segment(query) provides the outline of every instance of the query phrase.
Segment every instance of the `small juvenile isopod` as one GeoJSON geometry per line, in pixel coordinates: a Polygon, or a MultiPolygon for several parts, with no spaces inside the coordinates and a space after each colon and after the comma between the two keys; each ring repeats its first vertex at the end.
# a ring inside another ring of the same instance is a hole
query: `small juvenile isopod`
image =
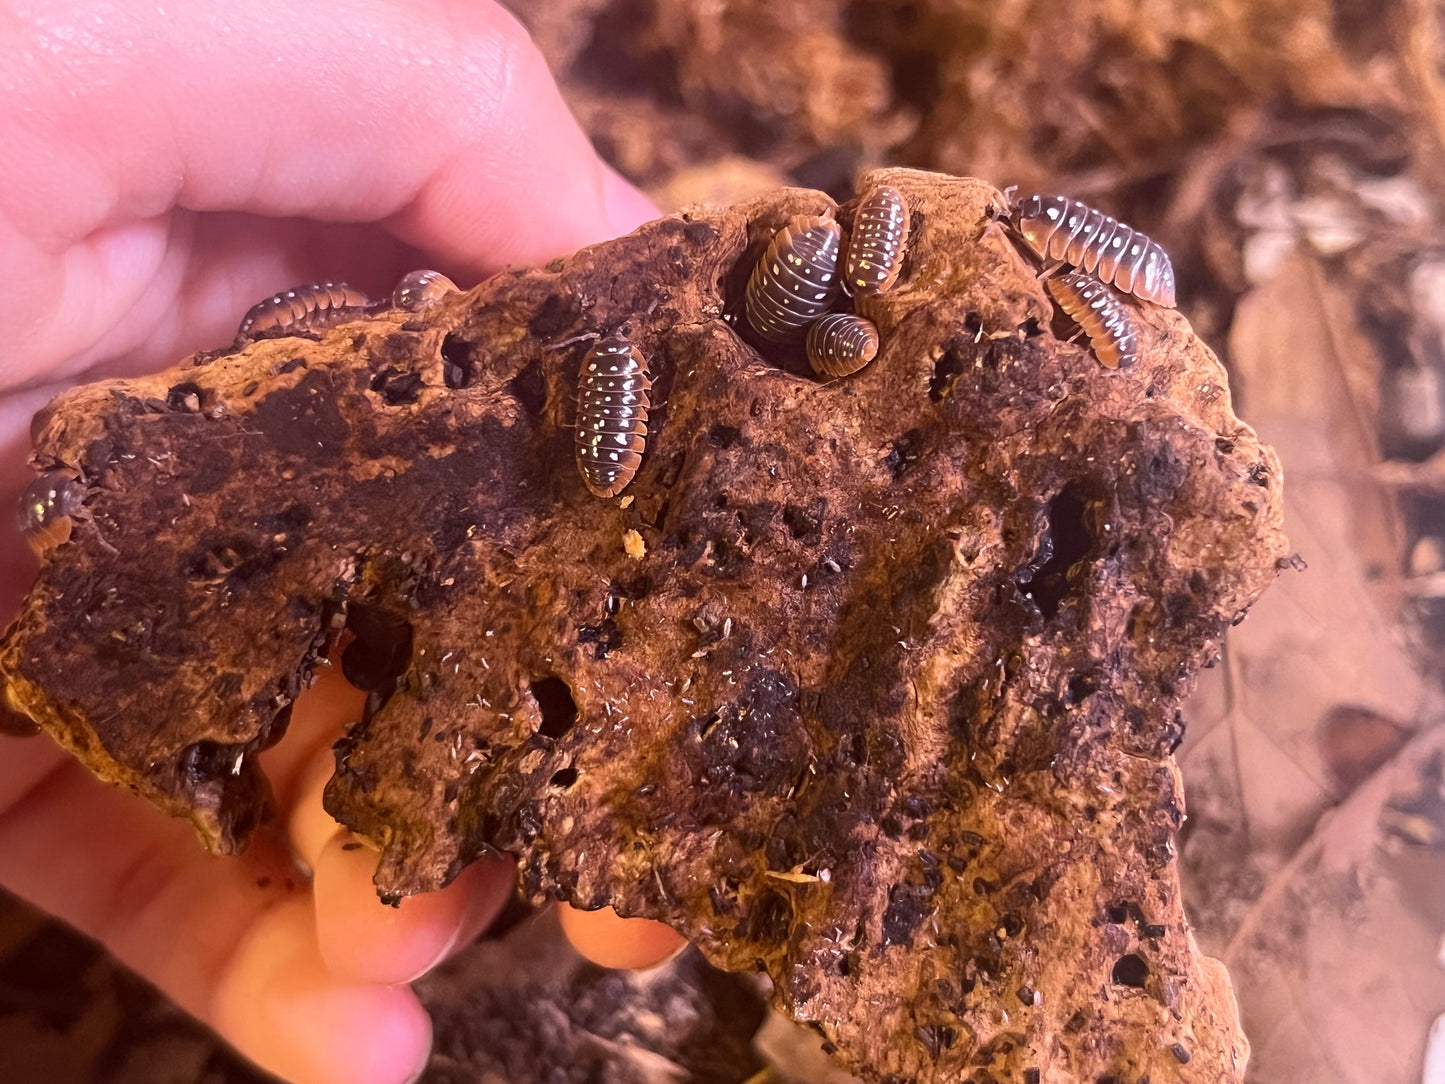
{"type": "Polygon", "coordinates": [[[434,270],[419,270],[408,273],[400,280],[393,293],[393,306],[404,311],[416,312],[441,300],[446,294],[458,291],[456,285],[446,276],[434,270]]]}
{"type": "Polygon", "coordinates": [[[1110,368],[1130,367],[1138,358],[1138,336],[1135,322],[1124,301],[1109,286],[1080,272],[1071,272],[1047,280],[1047,288],[1067,314],[1084,330],[1100,362],[1110,368]]]}
{"type": "Polygon", "coordinates": [[[776,233],[752,274],[746,289],[745,310],[749,324],[764,338],[777,343],[797,342],[803,338],[808,324],[828,311],[838,294],[839,284],[837,273],[841,246],[841,227],[829,216],[800,216],[795,217],[776,233]]]}
{"type": "Polygon", "coordinates": [[[901,268],[906,246],[910,220],[909,211],[901,193],[896,187],[883,185],[873,188],[858,203],[844,261],[843,289],[858,296],[882,293],[891,287],[897,278],[901,268]]]}
{"type": "Polygon", "coordinates": [[[236,336],[236,345],[243,345],[267,331],[278,329],[301,331],[314,331],[333,327],[359,315],[370,302],[366,295],[344,283],[325,282],[299,286],[276,294],[258,303],[249,310],[241,323],[236,336]]]}
{"type": "Polygon", "coordinates": [[[879,334],[874,324],[865,318],[849,314],[829,314],[814,322],[809,329],[806,341],[806,351],[811,365],[818,374],[831,378],[841,378],[859,371],[876,356],[879,346],[879,334]]]}
{"type": "Polygon", "coordinates": [[[1009,205],[1006,217],[1018,235],[1043,260],[1064,262],[1141,299],[1172,308],[1176,305],[1174,272],[1168,255],[1155,241],[1106,214],[1079,201],[1061,196],[1035,195],[1009,205]]]}
{"type": "Polygon", "coordinates": [[[645,447],[651,384],[647,363],[641,352],[626,338],[615,334],[596,343],[585,355],[580,372],[576,429],[576,457],[587,490],[600,497],[613,497],[626,487],[638,471],[645,447]]]}
{"type": "Polygon", "coordinates": [[[20,530],[37,556],[42,556],[70,539],[73,530],[75,517],[81,513],[85,495],[84,486],[72,476],[62,471],[50,471],[34,480],[23,493],[18,506],[17,522],[20,530]]]}

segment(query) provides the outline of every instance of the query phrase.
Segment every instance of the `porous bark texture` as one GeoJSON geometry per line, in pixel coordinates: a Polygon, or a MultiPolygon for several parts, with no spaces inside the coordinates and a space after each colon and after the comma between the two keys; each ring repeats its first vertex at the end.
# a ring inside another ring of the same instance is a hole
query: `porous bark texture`
{"type": "Polygon", "coordinates": [[[796,348],[761,343],[742,323],[742,288],[771,234],[792,216],[831,208],[823,193],[789,189],[731,209],[692,209],[540,268],[505,272],[419,316],[387,312],[309,339],[273,338],[157,376],[72,390],[37,418],[35,465],[74,471],[89,488],[71,540],[54,550],[0,654],[12,699],[98,772],[193,820],[214,848],[236,848],[267,808],[253,752],[283,731],[289,703],[344,627],[346,675],[372,693],[368,711],[340,745],[327,808],[381,847],[377,889],[388,898],[441,886],[480,853],[516,854],[525,894],[667,920],[724,969],[766,969],[779,1004],[823,1033],[845,1062],[877,1080],[1238,1081],[1248,1052],[1224,970],[1197,952],[1181,908],[1173,846],[1184,808],[1174,761],[1181,698],[1285,557],[1277,460],[1233,414],[1222,368],[1177,312],[1139,305],[1140,364],[1106,371],[1053,309],[1032,265],[988,216],[1002,197],[983,181],[888,169],[863,180],[898,185],[912,210],[911,246],[898,285],[867,306],[883,337],[879,358],[850,379],[819,383],[796,348]],[[590,343],[622,330],[650,360],[655,406],[643,468],[619,500],[588,495],[573,458],[577,373],[590,343]]]}

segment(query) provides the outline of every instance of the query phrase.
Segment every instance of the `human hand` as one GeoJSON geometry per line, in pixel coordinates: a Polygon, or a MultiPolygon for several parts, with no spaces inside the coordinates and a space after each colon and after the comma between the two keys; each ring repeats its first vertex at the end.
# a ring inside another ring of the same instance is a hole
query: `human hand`
{"type": "MultiPolygon", "coordinates": [[[[13,502],[32,475],[25,465],[30,415],[58,391],[80,380],[157,370],[196,350],[229,342],[245,309],[279,287],[341,277],[379,297],[410,269],[434,265],[465,285],[511,262],[536,262],[623,231],[653,215],[650,204],[596,159],[523,31],[497,6],[479,2],[343,0],[286,11],[253,3],[133,4],[118,0],[74,0],[0,10],[0,343],[0,498],[13,502]]],[[[359,710],[359,694],[329,671],[297,704],[286,739],[261,757],[278,800],[279,824],[237,859],[206,856],[189,828],[93,777],[47,740],[0,739],[0,882],[95,937],[264,1068],[297,1082],[396,1082],[414,1076],[424,1064],[431,1030],[419,1003],[404,985],[485,927],[514,888],[511,864],[479,861],[444,891],[384,908],[370,885],[375,855],[354,846],[321,809],[320,792],[332,769],[331,742],[359,710]]],[[[665,957],[680,941],[657,923],[621,923],[606,914],[570,914],[563,924],[581,949],[606,964],[638,967],[665,957]]],[[[13,534],[0,552],[0,596],[14,605],[34,571],[13,534]]]]}

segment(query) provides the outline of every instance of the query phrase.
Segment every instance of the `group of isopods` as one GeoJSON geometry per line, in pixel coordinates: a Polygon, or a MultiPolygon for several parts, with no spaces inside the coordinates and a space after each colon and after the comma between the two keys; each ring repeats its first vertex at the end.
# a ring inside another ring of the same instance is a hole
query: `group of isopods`
{"type": "MultiPolygon", "coordinates": [[[[858,372],[876,356],[880,345],[878,328],[862,315],[835,311],[841,294],[860,301],[887,291],[900,275],[908,241],[910,214],[901,192],[891,185],[874,186],[859,202],[847,243],[833,214],[795,216],[774,235],[747,283],[743,307],[748,324],[762,339],[781,344],[803,343],[809,362],[819,375],[835,380],[858,372]]],[[[1175,278],[1169,257],[1156,242],[1100,211],[1068,197],[1035,195],[1015,201],[1012,187],[990,215],[1042,262],[1046,287],[1063,311],[1082,328],[1100,362],[1111,367],[1129,366],[1136,360],[1139,340],[1132,311],[1120,292],[1168,307],[1175,306],[1175,278]]],[[[601,338],[586,352],[580,373],[575,448],[582,479],[589,492],[606,499],[621,493],[638,471],[645,450],[651,383],[647,361],[639,349],[620,333],[601,338]]],[[[400,279],[389,301],[374,303],[362,292],[343,283],[314,283],[278,293],[250,308],[241,323],[235,340],[238,347],[264,335],[326,329],[388,307],[416,313],[458,288],[440,272],[419,269],[400,279]]],[[[42,554],[70,537],[72,518],[83,513],[81,485],[64,472],[49,472],[30,485],[20,504],[20,526],[33,548],[42,554]]]]}
{"type": "Polygon", "coordinates": [[[1138,335],[1133,316],[1126,302],[1110,285],[1137,298],[1172,308],[1176,303],[1175,279],[1171,261],[1163,248],[1143,234],[1096,209],[1068,197],[1035,195],[1014,203],[1012,188],[1005,190],[1006,207],[994,215],[1045,264],[1046,287],[1065,313],[1083,329],[1100,361],[1110,367],[1128,367],[1137,359],[1138,335]],[[1076,269],[1055,277],[1055,273],[1066,265],[1076,269]]]}
{"type": "Polygon", "coordinates": [[[744,310],[750,326],[763,338],[783,345],[803,341],[809,362],[819,375],[837,379],[857,372],[878,354],[879,334],[873,323],[860,315],[832,312],[841,293],[859,300],[885,292],[897,280],[905,253],[910,221],[908,208],[899,189],[887,185],[874,187],[859,202],[846,249],[843,245],[842,230],[830,211],[820,216],[797,215],[775,234],[747,284],[744,310]]]}
{"type": "MultiPolygon", "coordinates": [[[[803,343],[811,366],[819,375],[835,380],[858,372],[876,356],[881,342],[877,327],[862,315],[834,311],[841,293],[860,301],[887,291],[899,277],[906,251],[911,216],[900,190],[882,184],[871,189],[858,203],[848,243],[832,214],[795,216],[774,235],[748,281],[743,306],[748,324],[762,339],[781,344],[803,343]]],[[[1012,188],[1005,191],[1005,206],[992,212],[992,220],[1001,224],[1042,262],[1046,287],[1064,312],[1082,328],[1099,360],[1108,367],[1126,367],[1136,361],[1139,341],[1133,314],[1119,291],[1168,307],[1175,306],[1175,280],[1170,258],[1155,241],[1102,212],[1068,197],[1035,195],[1015,202],[1012,188]]],[[[584,484],[595,496],[613,497],[637,474],[645,448],[651,384],[646,358],[623,335],[613,335],[599,341],[585,356],[579,381],[576,454],[584,484]]]]}

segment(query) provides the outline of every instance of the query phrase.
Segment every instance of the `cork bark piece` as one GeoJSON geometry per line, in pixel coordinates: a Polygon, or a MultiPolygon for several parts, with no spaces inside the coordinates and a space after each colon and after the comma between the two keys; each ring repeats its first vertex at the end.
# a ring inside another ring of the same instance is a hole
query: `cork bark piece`
{"type": "Polygon", "coordinates": [[[35,465],[83,476],[86,513],[49,559],[0,653],[12,700],[99,773],[192,820],[215,849],[235,849],[267,809],[253,753],[283,732],[289,703],[340,635],[346,676],[372,693],[367,712],[340,745],[327,808],[381,848],[376,883],[384,899],[438,887],[483,852],[517,855],[525,894],[666,920],[726,969],[765,969],[782,1008],[817,1027],[846,1063],[877,1080],[1239,1081],[1248,1052],[1223,968],[1198,954],[1183,915],[1173,851],[1184,805],[1174,761],[1181,698],[1285,557],[1277,460],[1233,414],[1223,369],[1179,313],[1138,304],[1139,364],[1107,371],[1057,318],[1033,267],[987,216],[1003,197],[983,181],[885,169],[859,185],[895,184],[909,205],[913,234],[898,283],[866,306],[883,344],[874,363],[846,380],[818,381],[798,346],[760,341],[741,320],[743,287],[772,233],[792,217],[832,207],[822,193],[788,189],[739,207],[685,211],[541,268],[507,271],[420,314],[383,313],[308,339],[269,339],[153,377],[74,389],[37,418],[35,465]],[[599,336],[623,333],[649,361],[654,403],[641,470],[619,499],[589,495],[572,459],[578,364],[599,336]]]}

